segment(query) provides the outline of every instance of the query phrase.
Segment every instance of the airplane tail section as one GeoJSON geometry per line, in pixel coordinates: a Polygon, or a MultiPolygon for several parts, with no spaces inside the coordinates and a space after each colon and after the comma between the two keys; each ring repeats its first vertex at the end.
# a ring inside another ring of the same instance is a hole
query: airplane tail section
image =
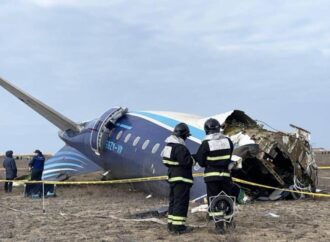
{"type": "Polygon", "coordinates": [[[91,160],[86,156],[77,150],[69,146],[65,146],[60,150],[52,157],[45,162],[43,174],[43,180],[64,180],[73,175],[77,175],[94,172],[99,171],[103,171],[103,169],[97,165],[91,160]]]}
{"type": "Polygon", "coordinates": [[[80,130],[80,126],[76,123],[45,104],[28,94],[18,88],[12,84],[5,80],[0,77],[0,86],[1,86],[35,111],[52,123],[62,131],[71,130],[77,132],[81,131],[80,130]]]}

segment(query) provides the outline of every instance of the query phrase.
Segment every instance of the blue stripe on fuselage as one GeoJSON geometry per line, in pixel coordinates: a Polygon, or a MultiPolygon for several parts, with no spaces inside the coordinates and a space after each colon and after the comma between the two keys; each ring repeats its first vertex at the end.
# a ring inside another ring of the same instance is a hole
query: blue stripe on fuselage
{"type": "MultiPolygon", "coordinates": [[[[174,129],[175,126],[182,121],[177,120],[173,119],[167,117],[152,113],[144,112],[137,112],[135,113],[140,114],[158,121],[174,129]]],[[[197,128],[190,125],[188,125],[192,136],[198,139],[203,140],[205,136],[205,134],[203,130],[197,128]]]]}

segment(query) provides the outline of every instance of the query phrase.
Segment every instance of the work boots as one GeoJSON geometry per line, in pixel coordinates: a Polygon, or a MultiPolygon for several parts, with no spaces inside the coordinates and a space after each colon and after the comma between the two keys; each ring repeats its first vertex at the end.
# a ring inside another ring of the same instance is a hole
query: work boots
{"type": "Polygon", "coordinates": [[[172,223],[168,223],[167,226],[167,230],[170,232],[172,232],[172,223]]]}
{"type": "Polygon", "coordinates": [[[188,233],[193,231],[193,227],[187,226],[175,226],[174,229],[172,225],[172,228],[171,233],[175,235],[178,235],[188,233]]]}
{"type": "Polygon", "coordinates": [[[225,229],[225,223],[226,222],[223,221],[215,223],[215,228],[214,232],[217,234],[224,234],[226,232],[225,229]]]}
{"type": "Polygon", "coordinates": [[[236,224],[233,220],[229,223],[223,221],[215,223],[215,228],[214,232],[217,234],[224,234],[228,232],[230,233],[231,232],[236,228],[236,224]]]}

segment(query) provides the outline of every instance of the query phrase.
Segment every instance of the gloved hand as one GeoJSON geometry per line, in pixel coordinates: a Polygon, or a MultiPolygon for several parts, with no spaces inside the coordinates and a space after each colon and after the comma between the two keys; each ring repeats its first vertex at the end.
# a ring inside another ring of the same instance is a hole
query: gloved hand
{"type": "Polygon", "coordinates": [[[237,169],[241,169],[242,167],[242,158],[236,155],[233,155],[231,160],[233,161],[228,165],[228,170],[237,169]]]}

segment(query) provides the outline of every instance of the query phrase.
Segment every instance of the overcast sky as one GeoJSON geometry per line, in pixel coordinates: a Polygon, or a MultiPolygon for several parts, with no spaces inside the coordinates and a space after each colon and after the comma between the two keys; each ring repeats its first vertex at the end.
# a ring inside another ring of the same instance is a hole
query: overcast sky
{"type": "MultiPolygon", "coordinates": [[[[315,147],[330,148],[329,130],[330,108],[330,4],[329,0],[265,1],[261,0],[221,1],[190,0],[166,1],[64,0],[1,0],[0,7],[0,75],[75,121],[83,121],[95,118],[113,106],[126,106],[131,110],[159,110],[183,112],[206,116],[225,112],[235,109],[243,110],[252,118],[264,121],[280,131],[291,131],[289,124],[293,123],[312,132],[311,144],[315,147]]],[[[12,148],[16,153],[29,153],[36,148],[54,153],[65,144],[57,136],[58,129],[1,88],[0,93],[1,118],[0,123],[0,153],[12,148]]]]}

